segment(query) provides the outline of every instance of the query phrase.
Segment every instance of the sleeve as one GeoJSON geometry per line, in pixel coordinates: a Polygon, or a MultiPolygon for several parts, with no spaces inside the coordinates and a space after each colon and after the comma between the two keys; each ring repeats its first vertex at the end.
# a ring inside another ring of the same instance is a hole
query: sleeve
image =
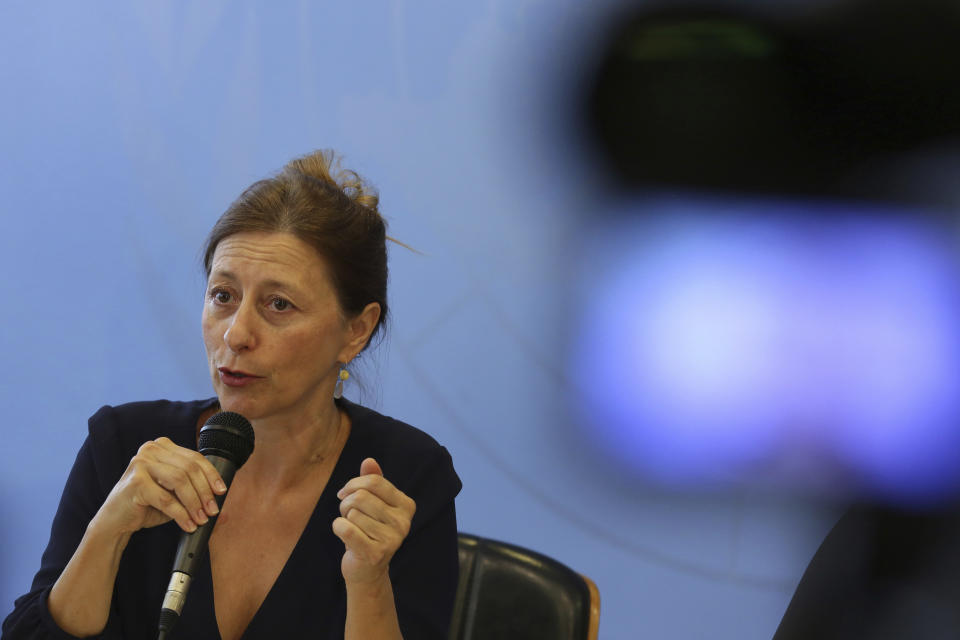
{"type": "Polygon", "coordinates": [[[408,486],[400,488],[415,500],[417,507],[408,536],[391,561],[390,573],[401,631],[404,639],[447,640],[457,587],[459,568],[456,514],[454,500],[462,485],[453,467],[451,457],[445,448],[437,447],[435,454],[426,460],[408,486]]]}
{"type": "Polygon", "coordinates": [[[856,505],[846,513],[828,535],[809,564],[773,640],[816,640],[935,639],[960,638],[960,614],[956,605],[960,598],[960,585],[956,577],[960,571],[960,554],[956,551],[960,530],[960,514],[955,503],[947,503],[910,507],[869,504],[856,505]]]}
{"type": "Polygon", "coordinates": [[[871,566],[875,551],[873,543],[875,537],[872,519],[860,509],[855,508],[848,511],[828,534],[806,569],[776,632],[773,640],[803,640],[814,638],[826,640],[872,637],[862,629],[871,616],[864,615],[869,609],[866,602],[873,590],[871,582],[871,566]]]}
{"type": "MultiPolygon", "coordinates": [[[[47,640],[68,639],[76,637],[61,630],[54,621],[47,606],[47,599],[51,589],[79,545],[88,524],[104,501],[112,485],[104,487],[94,453],[95,446],[94,423],[99,420],[109,420],[106,406],[90,419],[91,431],[81,448],[68,478],[52,525],[50,538],[41,560],[41,566],[34,578],[30,591],[15,601],[14,609],[5,620],[2,627],[2,640],[47,640]]],[[[99,637],[106,639],[119,638],[109,622],[107,627],[99,637]]]]}

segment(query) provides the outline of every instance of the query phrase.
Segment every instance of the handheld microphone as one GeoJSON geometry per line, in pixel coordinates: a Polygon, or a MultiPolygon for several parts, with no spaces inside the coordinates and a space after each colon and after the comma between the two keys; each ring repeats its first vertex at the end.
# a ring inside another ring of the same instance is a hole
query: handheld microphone
{"type": "MultiPolygon", "coordinates": [[[[225,485],[229,487],[236,471],[246,462],[254,448],[254,431],[249,421],[243,416],[234,412],[221,412],[212,416],[200,430],[198,441],[199,452],[207,458],[217,470],[225,485]]],[[[174,561],[171,579],[161,608],[158,639],[163,640],[179,619],[191,581],[206,551],[209,538],[217,517],[213,516],[191,533],[184,532],[181,537],[174,561]]],[[[222,507],[226,494],[215,496],[218,507],[222,507]]]]}

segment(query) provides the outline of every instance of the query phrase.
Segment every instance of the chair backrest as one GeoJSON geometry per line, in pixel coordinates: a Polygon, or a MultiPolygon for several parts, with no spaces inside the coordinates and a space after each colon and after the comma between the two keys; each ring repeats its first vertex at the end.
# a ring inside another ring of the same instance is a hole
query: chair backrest
{"type": "Polygon", "coordinates": [[[599,592],[592,581],[559,562],[539,553],[510,544],[459,533],[460,576],[449,640],[596,640],[599,622],[599,592]]]}

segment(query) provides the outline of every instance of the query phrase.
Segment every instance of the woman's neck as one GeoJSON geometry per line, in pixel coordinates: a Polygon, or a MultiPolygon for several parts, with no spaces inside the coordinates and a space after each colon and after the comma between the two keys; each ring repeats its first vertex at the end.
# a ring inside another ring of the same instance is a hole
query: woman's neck
{"type": "Polygon", "coordinates": [[[270,418],[253,421],[256,438],[254,451],[241,471],[249,478],[255,478],[257,485],[267,491],[276,490],[281,491],[301,483],[315,473],[325,471],[339,456],[350,432],[350,417],[331,400],[329,404],[307,416],[270,418]]]}

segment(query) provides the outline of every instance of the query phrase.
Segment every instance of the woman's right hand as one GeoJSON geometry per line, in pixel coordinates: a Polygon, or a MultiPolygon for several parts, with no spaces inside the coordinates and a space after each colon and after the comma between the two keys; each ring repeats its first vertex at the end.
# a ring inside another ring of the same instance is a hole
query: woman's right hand
{"type": "Polygon", "coordinates": [[[51,617],[59,627],[71,635],[83,637],[100,634],[108,622],[113,591],[123,551],[135,531],[174,520],[185,531],[191,532],[218,512],[215,496],[227,492],[222,479],[212,464],[198,452],[178,446],[164,437],[143,444],[86,528],[82,540],[51,589],[47,602],[51,617]]]}
{"type": "Polygon", "coordinates": [[[174,444],[169,438],[162,437],[142,445],[94,518],[98,526],[119,535],[130,534],[140,529],[154,527],[174,519],[183,531],[191,532],[219,511],[214,495],[226,493],[226,487],[213,465],[198,452],[174,444]]]}

